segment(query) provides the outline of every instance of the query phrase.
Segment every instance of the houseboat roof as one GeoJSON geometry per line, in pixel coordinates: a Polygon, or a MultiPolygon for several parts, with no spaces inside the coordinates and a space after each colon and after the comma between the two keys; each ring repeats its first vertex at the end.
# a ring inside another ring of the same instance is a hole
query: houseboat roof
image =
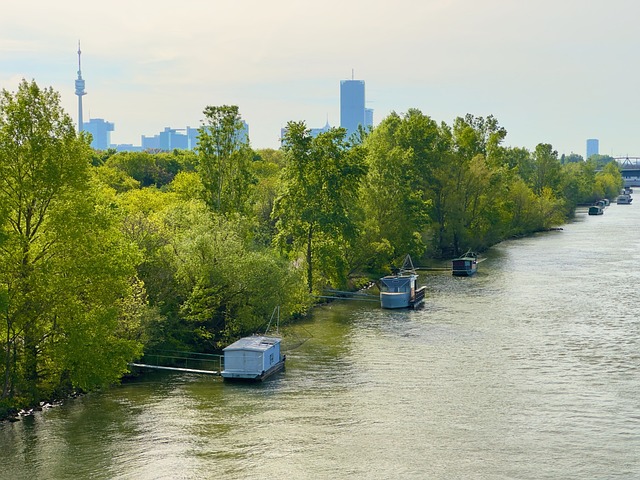
{"type": "Polygon", "coordinates": [[[277,344],[281,343],[281,338],[275,337],[261,336],[257,336],[244,337],[224,348],[223,351],[236,351],[240,350],[251,351],[265,351],[277,344]]]}
{"type": "Polygon", "coordinates": [[[381,282],[387,285],[402,285],[410,281],[418,278],[418,274],[404,274],[402,275],[390,275],[380,278],[381,282]]]}
{"type": "Polygon", "coordinates": [[[459,257],[452,260],[452,261],[463,260],[477,260],[478,258],[478,254],[474,252],[468,251],[465,254],[459,257]]]}

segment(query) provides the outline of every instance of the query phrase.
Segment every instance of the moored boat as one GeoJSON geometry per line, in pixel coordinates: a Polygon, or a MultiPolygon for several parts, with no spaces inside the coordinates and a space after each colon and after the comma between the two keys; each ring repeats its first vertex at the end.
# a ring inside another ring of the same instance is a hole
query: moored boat
{"type": "Polygon", "coordinates": [[[388,275],[380,278],[380,297],[381,307],[390,309],[407,308],[418,308],[424,301],[426,286],[417,287],[417,282],[418,276],[409,255],[407,255],[401,269],[394,275],[388,275]]]}
{"type": "Polygon", "coordinates": [[[277,337],[255,335],[242,338],[223,349],[224,355],[224,368],[220,375],[226,380],[244,380],[261,381],[284,369],[286,356],[282,355],[280,348],[281,338],[277,337]]]}
{"type": "Polygon", "coordinates": [[[476,273],[478,261],[477,254],[472,252],[468,252],[461,257],[452,260],[452,274],[455,276],[470,276],[476,273]]]}
{"type": "Polygon", "coordinates": [[[632,199],[631,195],[627,193],[622,193],[624,194],[619,195],[617,199],[617,204],[620,205],[627,205],[631,204],[632,200],[632,199]]]}
{"type": "Polygon", "coordinates": [[[591,215],[601,215],[604,213],[604,209],[601,207],[597,205],[595,205],[590,207],[589,206],[588,214],[591,215]]]}

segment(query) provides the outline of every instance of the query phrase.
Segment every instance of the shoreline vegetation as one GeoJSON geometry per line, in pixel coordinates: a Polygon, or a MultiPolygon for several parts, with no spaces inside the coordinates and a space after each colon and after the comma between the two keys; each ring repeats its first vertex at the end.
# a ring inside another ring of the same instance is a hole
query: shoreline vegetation
{"type": "Polygon", "coordinates": [[[505,239],[557,228],[573,217],[577,205],[616,196],[623,184],[618,164],[609,157],[559,156],[550,144],[540,143],[532,150],[503,146],[507,132],[494,117],[458,116],[451,125],[439,123],[417,109],[388,115],[378,126],[347,138],[345,130],[337,127],[313,137],[304,122],[288,122],[280,150],[254,150],[243,134],[241,116],[237,106],[207,106],[195,151],[120,152],[91,150],[89,134],[77,133],[70,116],[61,109],[59,93],[23,80],[16,92],[0,91],[0,355],[0,418],[14,418],[18,411],[44,407],[75,392],[87,392],[118,383],[128,372],[128,364],[157,349],[215,353],[238,337],[263,330],[275,306],[279,306],[283,324],[304,316],[315,303],[314,295],[326,288],[356,290],[392,270],[408,253],[417,261],[452,258],[468,250],[483,251],[505,239]]]}

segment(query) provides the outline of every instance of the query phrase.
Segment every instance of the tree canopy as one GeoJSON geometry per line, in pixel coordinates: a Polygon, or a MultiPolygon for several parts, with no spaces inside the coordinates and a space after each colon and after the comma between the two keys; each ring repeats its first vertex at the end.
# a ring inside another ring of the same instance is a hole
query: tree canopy
{"type": "Polygon", "coordinates": [[[59,95],[51,89],[42,89],[33,82],[22,81],[15,93],[3,90],[0,96],[0,202],[4,207],[0,228],[4,240],[0,248],[0,290],[4,299],[0,343],[3,354],[3,379],[2,398],[22,397],[32,402],[52,394],[58,388],[90,388],[116,381],[128,369],[127,363],[142,350],[130,325],[124,329],[124,304],[133,301],[133,289],[138,252],[125,242],[120,232],[116,217],[100,197],[91,180],[88,142],[85,137],[76,135],[72,120],[61,110],[59,95]]]}

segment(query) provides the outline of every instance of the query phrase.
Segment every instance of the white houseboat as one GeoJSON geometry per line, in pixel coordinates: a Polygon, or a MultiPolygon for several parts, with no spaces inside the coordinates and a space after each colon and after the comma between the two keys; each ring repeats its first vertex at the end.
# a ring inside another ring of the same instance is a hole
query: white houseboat
{"type": "Polygon", "coordinates": [[[418,308],[424,301],[426,286],[417,287],[418,274],[416,272],[409,255],[407,255],[404,262],[403,266],[397,274],[385,276],[380,279],[380,297],[381,307],[390,309],[405,308],[418,308]]]}
{"type": "Polygon", "coordinates": [[[281,338],[268,336],[252,336],[242,338],[223,349],[224,357],[224,368],[220,375],[226,380],[251,380],[260,381],[284,369],[286,357],[281,354],[280,346],[281,338]]]}

